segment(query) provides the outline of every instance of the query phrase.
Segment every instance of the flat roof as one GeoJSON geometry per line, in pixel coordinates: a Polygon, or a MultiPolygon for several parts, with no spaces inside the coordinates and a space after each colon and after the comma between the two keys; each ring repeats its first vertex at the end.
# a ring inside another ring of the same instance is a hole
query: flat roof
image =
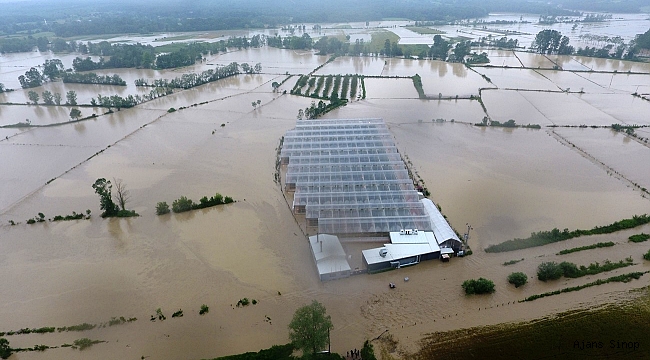
{"type": "Polygon", "coordinates": [[[326,234],[320,234],[309,237],[310,246],[314,257],[319,274],[320,275],[344,271],[351,271],[345,252],[337,236],[326,234]]]}
{"type": "Polygon", "coordinates": [[[365,250],[362,253],[368,265],[398,260],[424,254],[432,253],[441,251],[433,233],[429,231],[418,231],[418,234],[402,235],[399,232],[389,232],[391,244],[384,244],[384,247],[365,250]],[[380,256],[380,249],[386,249],[387,253],[385,257],[380,256]]]}

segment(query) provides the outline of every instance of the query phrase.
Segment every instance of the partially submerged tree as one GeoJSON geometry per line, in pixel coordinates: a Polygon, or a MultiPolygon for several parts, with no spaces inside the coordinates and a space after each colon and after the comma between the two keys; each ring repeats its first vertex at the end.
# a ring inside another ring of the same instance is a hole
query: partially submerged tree
{"type": "Polygon", "coordinates": [[[28,93],[28,99],[36,105],[38,104],[38,101],[40,97],[39,94],[34,91],[30,90],[28,93]]]}
{"type": "Polygon", "coordinates": [[[74,108],[70,110],[70,114],[69,115],[71,118],[76,120],[77,119],[81,116],[81,111],[77,109],[74,108]]]}
{"type": "Polygon", "coordinates": [[[0,338],[0,358],[5,359],[7,359],[12,353],[12,349],[9,345],[9,341],[4,338],[0,338]]]}
{"type": "Polygon", "coordinates": [[[115,193],[113,196],[115,201],[119,206],[122,210],[126,210],[125,205],[131,199],[130,193],[122,179],[117,179],[113,178],[115,186],[115,193]]]}
{"type": "Polygon", "coordinates": [[[528,279],[527,275],[525,273],[521,272],[512,272],[508,277],[508,282],[511,284],[515,285],[516,289],[517,288],[526,284],[528,279]]]}
{"type": "Polygon", "coordinates": [[[289,326],[289,336],[295,347],[302,350],[304,357],[308,357],[323,349],[328,344],[329,338],[329,332],[333,327],[330,316],[326,314],[326,309],[322,304],[315,300],[310,304],[297,309],[289,326]]]}
{"type": "Polygon", "coordinates": [[[105,211],[101,215],[101,217],[109,217],[114,216],[119,212],[119,207],[113,202],[112,197],[112,186],[110,181],[108,181],[104,178],[99,178],[92,186],[95,191],[100,197],[100,209],[105,211]]]}

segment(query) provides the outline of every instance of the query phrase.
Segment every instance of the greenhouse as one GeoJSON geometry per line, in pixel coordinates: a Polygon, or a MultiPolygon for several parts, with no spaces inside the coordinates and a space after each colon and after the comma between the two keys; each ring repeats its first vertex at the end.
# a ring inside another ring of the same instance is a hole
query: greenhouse
{"type": "Polygon", "coordinates": [[[307,226],[318,230],[318,232],[351,236],[372,234],[386,236],[389,232],[407,228],[431,230],[430,217],[421,200],[421,195],[414,188],[413,182],[391,135],[382,119],[364,119],[342,120],[299,120],[295,129],[287,132],[284,138],[280,155],[283,164],[287,165],[284,180],[284,189],[293,193],[292,208],[295,214],[305,215],[307,226]]]}

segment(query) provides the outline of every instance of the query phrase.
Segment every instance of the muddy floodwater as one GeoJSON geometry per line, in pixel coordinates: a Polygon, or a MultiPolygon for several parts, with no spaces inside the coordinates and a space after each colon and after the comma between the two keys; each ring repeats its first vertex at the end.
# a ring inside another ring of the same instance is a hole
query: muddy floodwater
{"type": "MultiPolygon", "coordinates": [[[[235,62],[262,65],[261,74],[234,76],[107,114],[103,108],[81,107],[82,115],[98,117],[76,122],[69,118],[70,106],[27,105],[27,91],[19,89],[15,77],[55,56],[69,63],[75,56],[32,53],[0,56],[0,82],[17,90],[1,96],[0,117],[0,131],[0,331],[107,322],[113,317],[138,318],[135,322],[78,332],[10,336],[11,347],[58,346],[84,337],[105,341],[83,352],[65,348],[14,355],[17,359],[207,358],[251,351],[289,342],[287,326],[297,308],[314,300],[322,302],[333,319],[332,350],[342,354],[389,330],[401,350],[416,351],[421,337],[430,332],[538,318],[573,308],[594,306],[628,296],[627,291],[649,285],[650,274],[628,283],[612,283],[525,303],[516,302],[525,297],[634,271],[649,271],[650,265],[642,259],[648,244],[627,242],[629,235],[650,231],[649,225],[612,234],[582,237],[535,248],[494,254],[483,252],[486,246],[551,228],[588,229],[650,212],[650,147],[650,102],[631,94],[650,85],[650,68],[643,64],[562,58],[563,70],[553,69],[554,57],[504,51],[489,51],[496,67],[468,67],[436,61],[353,57],[341,57],[317,70],[316,75],[359,74],[376,77],[364,79],[365,97],[325,114],[323,118],[384,118],[413,174],[422,179],[453,227],[461,234],[471,227],[469,241],[474,255],[444,263],[435,261],[374,275],[363,274],[331,282],[320,282],[307,241],[274,177],[278,144],[285,132],[295,126],[298,110],[308,107],[314,99],[288,94],[301,74],[309,74],[328,60],[323,55],[264,47],[220,53],[193,67],[164,71],[136,69],[102,70],[102,74],[119,74],[129,83],[125,87],[48,83],[35,91],[77,91],[80,103],[86,104],[98,94],[138,94],[133,79],[170,78],[235,62]],[[535,279],[536,266],[545,261],[570,261],[579,265],[623,260],[630,255],[635,265],[594,276],[543,283],[535,279]],[[125,219],[101,219],[98,198],[91,185],[101,178],[123,180],[132,195],[127,205],[141,216],[125,219]],[[179,214],[156,215],[156,203],[186,196],[195,201],[218,192],[236,199],[236,203],[179,214]],[[487,277],[496,283],[496,292],[488,296],[465,296],[460,285],[465,279],[487,277]],[[46,219],[91,210],[90,220],[26,223],[41,212],[46,219]],[[541,129],[476,127],[487,115],[491,120],[540,125],[541,129]],[[559,256],[559,250],[613,240],[615,246],[559,256]],[[527,273],[530,283],[517,290],[505,280],[513,270],[527,273]],[[635,125],[635,136],[609,129],[612,124],[635,125]],[[421,99],[410,77],[419,73],[427,100],[421,99]],[[149,321],[159,307],[168,320],[149,321]],[[236,307],[242,298],[255,299],[256,305],[236,307]],[[270,84],[290,78],[275,92],[270,84]],[[613,73],[612,69],[632,69],[634,74],[613,73]],[[201,304],[209,305],[209,314],[199,315],[201,304]],[[584,67],[609,71],[583,73],[584,67]],[[504,261],[525,259],[507,267],[504,261]],[[180,308],[183,318],[170,318],[180,308]]],[[[344,243],[351,265],[363,268],[360,251],[380,243],[344,243]]],[[[533,24],[521,25],[521,32],[535,32],[533,24]]],[[[347,32],[365,34],[362,23],[347,32]]],[[[332,25],[325,32],[344,31],[332,25]]],[[[461,26],[450,29],[476,32],[461,26]]],[[[634,26],[642,19],[628,18],[634,26]]]]}

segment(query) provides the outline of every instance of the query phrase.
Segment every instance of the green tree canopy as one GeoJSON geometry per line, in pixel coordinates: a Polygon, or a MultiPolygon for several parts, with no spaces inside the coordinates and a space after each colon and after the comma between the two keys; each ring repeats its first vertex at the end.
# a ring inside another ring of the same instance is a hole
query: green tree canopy
{"type": "Polygon", "coordinates": [[[10,346],[9,345],[9,341],[4,338],[0,338],[0,358],[5,359],[6,359],[12,354],[12,350],[10,346]]]}
{"type": "Polygon", "coordinates": [[[118,206],[113,202],[111,190],[112,188],[111,182],[106,180],[105,178],[99,178],[92,186],[95,191],[100,197],[100,209],[105,211],[100,215],[103,217],[108,217],[116,215],[119,210],[118,206]]]}
{"type": "Polygon", "coordinates": [[[528,279],[527,275],[525,273],[521,272],[512,272],[508,277],[508,282],[511,284],[515,285],[516,289],[517,288],[526,284],[528,279]]]}
{"type": "Polygon", "coordinates": [[[38,101],[40,97],[35,91],[30,90],[28,93],[28,99],[34,103],[35,105],[38,104],[38,101]]]}
{"type": "Polygon", "coordinates": [[[333,327],[330,316],[326,314],[326,309],[322,304],[315,300],[310,304],[297,309],[289,326],[290,331],[289,336],[295,347],[303,351],[303,356],[309,356],[315,354],[324,348],[328,344],[329,336],[329,332],[333,327]]]}

